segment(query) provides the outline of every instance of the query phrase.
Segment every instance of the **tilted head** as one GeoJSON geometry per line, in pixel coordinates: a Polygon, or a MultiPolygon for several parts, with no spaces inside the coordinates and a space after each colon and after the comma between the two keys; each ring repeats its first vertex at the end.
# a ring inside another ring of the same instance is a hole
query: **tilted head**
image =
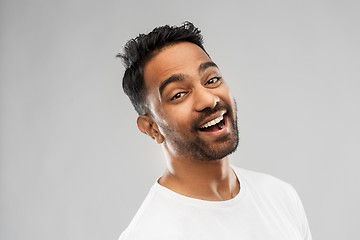
{"type": "Polygon", "coordinates": [[[236,110],[236,104],[217,66],[209,56],[202,45],[202,37],[199,30],[187,21],[180,27],[163,26],[155,29],[147,35],[140,35],[136,38],[129,41],[125,46],[125,53],[119,55],[124,61],[126,68],[123,80],[123,87],[125,92],[129,97],[139,115],[137,121],[140,131],[148,135],[155,140],[160,143],[168,156],[206,161],[212,161],[222,159],[235,150],[238,144],[238,136],[236,110]]]}
{"type": "Polygon", "coordinates": [[[123,89],[130,99],[135,109],[139,115],[143,115],[149,113],[145,102],[146,90],[144,82],[144,67],[149,60],[150,60],[163,48],[170,45],[181,42],[190,42],[195,44],[206,52],[203,46],[203,39],[200,30],[191,23],[189,22],[184,22],[180,27],[167,25],[155,28],[148,34],[141,34],[135,38],[128,41],[124,48],[124,53],[120,53],[116,56],[121,58],[126,68],[123,79],[123,89]]]}

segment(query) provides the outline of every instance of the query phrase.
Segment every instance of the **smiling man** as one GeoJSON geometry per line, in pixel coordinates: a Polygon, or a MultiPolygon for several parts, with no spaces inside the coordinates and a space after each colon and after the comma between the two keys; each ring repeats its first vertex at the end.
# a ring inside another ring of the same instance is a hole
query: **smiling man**
{"type": "Polygon", "coordinates": [[[137,122],[139,130],[153,139],[162,147],[166,161],[166,168],[164,173],[153,186],[145,200],[130,224],[120,237],[120,240],[147,239],[217,239],[268,240],[311,239],[308,223],[300,200],[295,191],[289,184],[271,176],[235,167],[229,164],[229,155],[236,150],[239,140],[237,123],[236,104],[217,66],[203,47],[200,31],[189,21],[178,27],[162,26],[145,35],[141,34],[136,38],[129,41],[125,46],[124,53],[117,55],[123,59],[126,69],[123,80],[123,87],[139,115],[137,122]]]}

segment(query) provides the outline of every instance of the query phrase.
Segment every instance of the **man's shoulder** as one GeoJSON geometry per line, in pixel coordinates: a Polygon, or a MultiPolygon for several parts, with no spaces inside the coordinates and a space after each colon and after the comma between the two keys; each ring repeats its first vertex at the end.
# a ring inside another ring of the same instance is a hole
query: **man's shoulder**
{"type": "Polygon", "coordinates": [[[171,217],[175,215],[179,216],[179,210],[175,202],[170,199],[159,191],[159,187],[156,183],[150,190],[147,196],[143,202],[139,209],[126,229],[120,236],[119,240],[146,239],[153,239],[150,237],[156,236],[156,239],[167,239],[170,233],[173,234],[176,232],[175,225],[176,227],[178,221],[182,221],[182,219],[171,217]]]}
{"type": "Polygon", "coordinates": [[[232,167],[237,175],[246,179],[246,180],[258,182],[260,183],[264,182],[268,182],[286,185],[289,185],[286,182],[272,175],[265,173],[251,170],[237,167],[236,166],[232,166],[232,167]]]}
{"type": "Polygon", "coordinates": [[[276,177],[269,174],[250,170],[246,169],[240,168],[233,166],[233,168],[237,175],[241,184],[245,185],[250,191],[250,189],[254,191],[268,193],[273,196],[277,194],[285,195],[292,195],[295,191],[293,187],[288,183],[276,177]]]}

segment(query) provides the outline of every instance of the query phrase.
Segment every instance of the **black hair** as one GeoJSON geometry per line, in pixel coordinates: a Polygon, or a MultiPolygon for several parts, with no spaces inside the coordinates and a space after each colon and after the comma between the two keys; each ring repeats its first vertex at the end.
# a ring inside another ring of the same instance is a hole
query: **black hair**
{"type": "Polygon", "coordinates": [[[150,114],[145,103],[145,99],[146,91],[144,81],[143,71],[145,64],[163,48],[170,45],[181,42],[190,42],[195,44],[201,48],[207,54],[203,46],[203,38],[199,29],[194,26],[191,22],[186,21],[181,26],[171,26],[167,25],[155,28],[149,34],[140,34],[135,38],[131,39],[125,44],[123,53],[117,54],[122,60],[126,69],[123,78],[122,86],[125,93],[127,94],[135,109],[139,115],[150,114]]]}

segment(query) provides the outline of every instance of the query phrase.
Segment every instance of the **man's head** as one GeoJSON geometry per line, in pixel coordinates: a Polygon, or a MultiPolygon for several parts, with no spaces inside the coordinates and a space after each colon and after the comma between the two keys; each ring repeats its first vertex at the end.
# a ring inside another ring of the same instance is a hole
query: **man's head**
{"type": "Polygon", "coordinates": [[[211,161],[221,159],[235,150],[238,144],[238,135],[235,102],[228,88],[223,80],[217,65],[212,61],[202,45],[202,37],[199,30],[188,22],[180,27],[172,27],[166,26],[155,29],[147,35],[142,35],[128,42],[125,47],[125,54],[121,55],[128,67],[124,75],[123,84],[124,90],[130,98],[139,114],[138,121],[138,126],[140,130],[150,136],[163,146],[168,154],[173,157],[180,156],[206,161],[211,161]]]}
{"type": "Polygon", "coordinates": [[[190,42],[195,44],[205,51],[203,45],[203,39],[199,29],[197,29],[191,22],[186,22],[179,27],[166,25],[161,27],[156,28],[148,34],[140,34],[135,38],[128,41],[125,46],[123,54],[119,53],[117,56],[122,59],[126,69],[123,79],[123,89],[130,99],[135,109],[139,115],[143,115],[149,113],[146,104],[145,95],[146,97],[146,91],[144,83],[144,67],[148,61],[149,61],[163,48],[167,46],[181,42],[190,42]]]}

